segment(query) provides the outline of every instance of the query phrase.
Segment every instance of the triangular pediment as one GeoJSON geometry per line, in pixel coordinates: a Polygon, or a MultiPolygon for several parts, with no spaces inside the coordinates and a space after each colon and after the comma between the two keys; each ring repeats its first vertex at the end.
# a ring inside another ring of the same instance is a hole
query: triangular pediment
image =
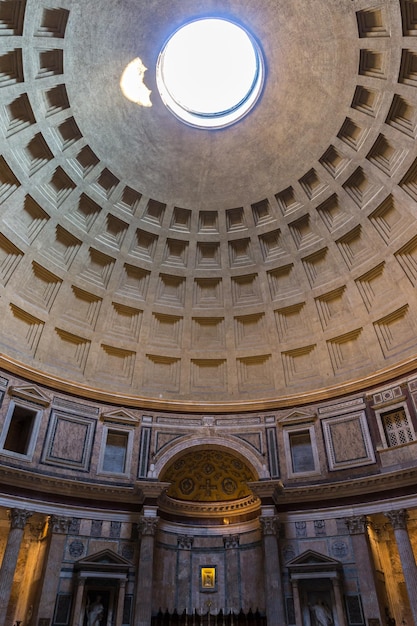
{"type": "Polygon", "coordinates": [[[132,425],[137,426],[140,420],[134,415],[127,411],[123,409],[118,409],[113,411],[112,411],[101,414],[101,420],[105,422],[113,422],[132,425]]]}
{"type": "Polygon", "coordinates": [[[78,561],[79,564],[122,564],[129,565],[130,563],[123,557],[119,555],[113,551],[108,549],[104,549],[104,550],[89,556],[83,558],[78,561]]]}
{"type": "Polygon", "coordinates": [[[314,422],[317,418],[316,413],[306,411],[294,410],[279,419],[278,422],[282,425],[289,425],[299,423],[314,422]]]}
{"type": "Polygon", "coordinates": [[[109,549],[105,549],[97,553],[88,556],[81,559],[76,562],[76,569],[80,571],[89,571],[87,572],[96,571],[104,572],[127,571],[131,567],[131,563],[128,560],[109,549]]]}
{"type": "Polygon", "coordinates": [[[31,403],[39,405],[45,407],[50,405],[51,399],[44,394],[36,385],[23,385],[21,386],[11,386],[9,389],[9,394],[13,397],[19,398],[31,403]]]}
{"type": "Polygon", "coordinates": [[[287,564],[292,573],[304,571],[334,571],[341,568],[341,563],[334,559],[325,555],[312,550],[308,550],[289,561],[287,564]]]}

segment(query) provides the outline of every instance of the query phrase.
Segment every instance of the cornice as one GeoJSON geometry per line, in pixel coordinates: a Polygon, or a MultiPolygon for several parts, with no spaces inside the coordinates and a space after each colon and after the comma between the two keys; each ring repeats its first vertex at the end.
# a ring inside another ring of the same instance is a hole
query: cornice
{"type": "Polygon", "coordinates": [[[105,403],[119,404],[133,408],[148,410],[190,413],[227,413],[255,411],[267,411],[304,405],[333,399],[348,394],[365,391],[371,387],[382,384],[397,377],[411,374],[417,370],[417,355],[411,358],[383,369],[361,378],[332,386],[290,395],[286,395],[271,399],[260,399],[229,402],[210,402],[149,398],[127,393],[122,393],[112,389],[108,391],[90,386],[78,381],[71,381],[44,372],[36,368],[18,361],[5,354],[0,353],[0,367],[5,371],[61,392],[65,392],[87,399],[105,403]]]}
{"type": "Polygon", "coordinates": [[[260,501],[258,497],[252,494],[244,498],[238,500],[214,502],[192,502],[174,499],[163,493],[158,502],[159,509],[167,513],[190,517],[208,518],[239,515],[249,513],[256,511],[260,508],[260,501]]]}
{"type": "Polygon", "coordinates": [[[278,481],[273,481],[268,491],[267,485],[263,488],[261,483],[255,483],[251,486],[261,498],[262,497],[258,485],[264,490],[265,496],[272,497],[279,511],[280,506],[313,502],[324,503],[328,506],[333,501],[344,499],[348,500],[360,496],[365,496],[369,497],[377,493],[382,494],[393,489],[398,491],[404,488],[417,485],[417,468],[410,468],[402,470],[347,480],[313,485],[305,485],[297,487],[287,487],[278,481]]]}
{"type": "Polygon", "coordinates": [[[47,494],[98,501],[105,501],[122,502],[131,504],[135,499],[139,506],[147,496],[147,483],[128,486],[113,485],[85,482],[78,479],[70,480],[60,477],[48,476],[41,474],[27,471],[23,469],[19,468],[0,466],[0,483],[4,486],[12,486],[26,491],[31,490],[39,494],[40,499],[47,494]]]}

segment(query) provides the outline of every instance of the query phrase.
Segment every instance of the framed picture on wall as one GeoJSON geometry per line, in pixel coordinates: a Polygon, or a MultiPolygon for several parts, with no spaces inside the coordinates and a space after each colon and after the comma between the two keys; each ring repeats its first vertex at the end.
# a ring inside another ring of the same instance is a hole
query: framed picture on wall
{"type": "Polygon", "coordinates": [[[216,591],[217,585],[217,577],[216,566],[202,566],[200,569],[200,590],[203,592],[211,592],[216,591]]]}

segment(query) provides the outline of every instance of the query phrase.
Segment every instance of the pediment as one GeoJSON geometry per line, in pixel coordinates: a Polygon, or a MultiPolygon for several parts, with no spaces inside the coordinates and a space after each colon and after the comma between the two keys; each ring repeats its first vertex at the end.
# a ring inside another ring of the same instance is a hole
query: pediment
{"type": "Polygon", "coordinates": [[[289,561],[287,564],[292,573],[304,571],[334,571],[341,568],[341,563],[334,559],[325,555],[312,550],[308,550],[289,561]]]}
{"type": "Polygon", "coordinates": [[[23,385],[21,386],[11,386],[8,391],[11,396],[45,407],[49,406],[52,400],[44,394],[36,385],[23,385]]]}
{"type": "Polygon", "coordinates": [[[75,565],[77,570],[91,572],[89,571],[112,572],[126,571],[131,567],[131,563],[128,560],[109,549],[106,549],[78,560],[75,565]]]}
{"type": "Polygon", "coordinates": [[[101,414],[101,420],[105,422],[113,422],[124,424],[137,426],[140,420],[134,415],[127,411],[123,409],[118,409],[113,411],[112,411],[101,414]]]}
{"type": "Polygon", "coordinates": [[[290,425],[298,423],[303,423],[316,421],[317,417],[316,413],[306,411],[294,410],[279,419],[278,422],[282,425],[290,425]]]}

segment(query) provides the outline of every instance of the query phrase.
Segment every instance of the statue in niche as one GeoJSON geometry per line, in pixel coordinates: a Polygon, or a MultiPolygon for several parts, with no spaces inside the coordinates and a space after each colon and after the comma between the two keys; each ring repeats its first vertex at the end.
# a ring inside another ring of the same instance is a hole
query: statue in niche
{"type": "Polygon", "coordinates": [[[100,626],[104,615],[104,608],[101,596],[97,595],[93,603],[88,599],[86,608],[87,622],[87,626],[100,626]]]}
{"type": "Polygon", "coordinates": [[[321,599],[317,599],[315,603],[309,607],[312,615],[314,619],[314,626],[333,626],[333,619],[331,611],[326,602],[321,599]]]}

